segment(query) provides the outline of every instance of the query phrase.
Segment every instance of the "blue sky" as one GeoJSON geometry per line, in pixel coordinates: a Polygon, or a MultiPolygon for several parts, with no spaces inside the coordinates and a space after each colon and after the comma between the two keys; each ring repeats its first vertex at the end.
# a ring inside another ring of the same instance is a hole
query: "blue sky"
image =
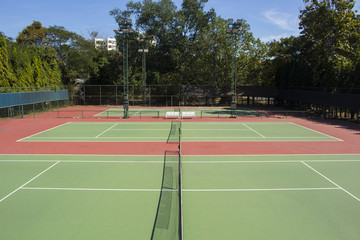
{"type": "MultiPolygon", "coordinates": [[[[101,1],[87,0],[64,0],[60,1],[44,0],[18,0],[14,1],[0,0],[0,30],[7,36],[15,38],[25,27],[29,25],[35,20],[39,21],[46,27],[56,25],[63,26],[68,30],[73,31],[89,39],[89,32],[95,31],[99,32],[100,37],[114,37],[113,30],[117,27],[113,18],[109,15],[109,11],[115,8],[125,9],[125,6],[128,0],[105,0],[101,1]]],[[[302,0],[207,0],[206,9],[214,8],[217,14],[226,19],[231,18],[237,19],[242,17],[250,24],[251,30],[256,38],[266,41],[299,34],[298,25],[298,17],[300,9],[303,9],[305,5],[302,0]]],[[[182,0],[173,0],[177,5],[181,5],[182,0]]],[[[360,9],[357,4],[356,10],[360,9]]]]}

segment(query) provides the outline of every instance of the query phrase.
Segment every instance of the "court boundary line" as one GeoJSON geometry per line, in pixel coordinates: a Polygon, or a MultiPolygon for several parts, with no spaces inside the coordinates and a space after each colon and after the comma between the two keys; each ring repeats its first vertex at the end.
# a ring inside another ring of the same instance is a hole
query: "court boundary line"
{"type": "Polygon", "coordinates": [[[337,141],[341,141],[343,142],[345,141],[339,138],[335,137],[334,137],[330,135],[326,134],[316,130],[306,127],[296,123],[290,122],[288,123],[295,125],[296,125],[305,129],[318,133],[323,135],[337,140],[337,141]]]}
{"type": "MultiPolygon", "coordinates": [[[[153,192],[160,192],[161,189],[115,189],[103,188],[105,189],[99,188],[59,188],[41,187],[24,187],[20,189],[23,190],[47,190],[66,191],[122,191],[122,192],[126,191],[130,191],[134,192],[137,191],[142,192],[146,191],[153,192]]],[[[178,191],[176,190],[168,189],[165,191],[178,191]]]]}
{"type": "MultiPolygon", "coordinates": [[[[335,187],[331,188],[267,188],[252,189],[250,188],[228,189],[192,189],[182,188],[181,190],[185,192],[233,192],[268,191],[309,191],[332,190],[342,190],[342,189],[338,187],[335,187]]],[[[119,189],[97,188],[62,188],[40,187],[22,187],[21,190],[46,190],[53,191],[51,190],[58,191],[114,191],[127,192],[125,191],[132,192],[158,192],[162,189],[119,189]]],[[[179,191],[176,189],[164,189],[161,191],[179,191]]]]}
{"type": "Polygon", "coordinates": [[[242,125],[249,129],[250,130],[254,132],[258,135],[262,137],[262,138],[266,138],[266,137],[255,130],[248,126],[244,123],[242,125]]]}
{"type": "MultiPolygon", "coordinates": [[[[261,142],[303,142],[305,141],[310,142],[327,141],[325,142],[338,141],[345,141],[343,140],[326,134],[303,126],[292,122],[284,122],[286,123],[300,127],[324,136],[314,137],[266,137],[250,127],[246,125],[247,122],[242,123],[241,122],[237,123],[238,124],[242,125],[248,129],[236,129],[239,130],[249,130],[255,133],[261,137],[217,137],[213,140],[205,142],[243,142],[247,141],[256,142],[256,141],[261,142]],[[248,140],[250,139],[257,139],[255,140],[248,140]],[[226,139],[225,141],[220,139],[226,139]]],[[[40,139],[41,141],[31,140],[31,139],[27,142],[143,142],[138,140],[126,141],[124,140],[129,139],[161,139],[165,137],[99,137],[121,123],[116,123],[101,133],[94,137],[37,137],[36,135],[43,133],[68,124],[85,124],[83,123],[93,124],[93,122],[68,122],[26,137],[18,140],[16,142],[23,141],[30,138],[35,139],[40,139]],[[120,139],[120,141],[96,141],[96,139],[120,139]],[[46,141],[46,139],[63,139],[69,139],[66,141],[60,140],[46,141]],[[88,139],[83,141],[78,141],[75,139],[88,139]]],[[[201,140],[210,137],[183,137],[184,142],[200,142],[205,140],[201,140]],[[191,139],[191,138],[200,140],[187,141],[186,139],[191,139]]],[[[130,131],[138,129],[113,129],[118,131],[125,130],[130,131]]],[[[259,122],[262,124],[270,124],[273,122],[259,122]]],[[[160,140],[158,141],[143,141],[146,142],[163,142],[160,140]]],[[[101,122],[101,124],[109,124],[109,122],[101,122]]],[[[191,130],[203,130],[201,129],[188,129],[191,130]]],[[[160,129],[165,131],[167,129],[160,129]]],[[[137,121],[135,124],[139,124],[137,121]]]]}
{"type": "Polygon", "coordinates": [[[113,128],[119,124],[120,123],[115,123],[115,124],[102,132],[96,136],[95,135],[95,139],[99,138],[99,137],[113,128]]]}
{"type": "Polygon", "coordinates": [[[98,115],[106,112],[110,109],[106,109],[108,110],[105,110],[101,112],[94,115],[92,116],[95,117],[99,117],[97,116],[101,117],[103,115],[100,116],[98,115]]]}
{"type": "MultiPolygon", "coordinates": [[[[321,160],[312,159],[308,160],[267,160],[269,161],[263,160],[255,160],[253,161],[249,160],[217,161],[219,160],[209,161],[191,161],[183,160],[181,164],[220,164],[239,163],[237,164],[246,163],[299,163],[306,162],[325,163],[329,163],[333,162],[338,163],[347,162],[345,163],[354,162],[360,162],[360,160],[342,160],[338,159],[330,160],[321,160]]],[[[76,163],[153,163],[157,164],[158,163],[163,164],[163,160],[154,161],[140,160],[131,161],[131,160],[122,161],[118,160],[108,160],[102,161],[96,160],[92,161],[90,160],[62,160],[40,159],[34,159],[30,160],[18,159],[10,160],[12,159],[0,159],[0,163],[3,162],[47,162],[76,163]]],[[[179,162],[177,161],[166,161],[169,162],[179,162]]]]}
{"type": "MultiPolygon", "coordinates": [[[[338,156],[345,155],[356,155],[360,156],[360,153],[347,153],[343,154],[339,153],[338,154],[334,153],[334,154],[319,153],[315,153],[313,154],[257,154],[233,155],[235,154],[229,155],[189,155],[183,154],[183,156],[205,157],[208,156],[223,156],[227,157],[232,156],[279,156],[308,156],[312,155],[321,156],[327,156],[340,155],[338,156]]],[[[108,155],[100,154],[47,154],[49,153],[44,154],[30,153],[29,154],[25,153],[21,153],[17,154],[0,154],[0,156],[7,155],[13,156],[20,155],[18,156],[25,155],[36,155],[43,156],[47,155],[52,156],[109,156],[113,157],[126,156],[164,156],[160,154],[154,155],[133,155],[135,154],[129,155],[122,155],[112,154],[108,155]]]]}
{"type": "Polygon", "coordinates": [[[246,192],[265,191],[310,191],[329,190],[341,190],[341,189],[337,187],[335,188],[268,188],[250,189],[252,188],[234,189],[182,189],[182,191],[189,192],[246,192]]]}
{"type": "Polygon", "coordinates": [[[57,126],[47,129],[31,135],[20,139],[18,140],[15,141],[18,142],[19,142],[29,138],[37,135],[48,131],[53,130],[59,127],[64,126],[71,123],[72,122],[68,122],[61,124],[57,126]]]}
{"type": "Polygon", "coordinates": [[[321,173],[317,170],[312,167],[303,161],[302,162],[303,164],[313,171],[319,175],[324,178],[331,183],[336,186],[343,191],[355,199],[360,202],[360,198],[357,197],[353,194],[339,185],[329,178],[325,176],[325,175],[321,173]]]}
{"type": "MultiPolygon", "coordinates": [[[[95,161],[87,160],[50,160],[42,159],[44,160],[38,159],[39,160],[33,159],[35,160],[0,160],[0,164],[2,162],[55,162],[57,161],[63,163],[159,163],[163,164],[164,162],[163,160],[155,161],[145,161],[147,160],[141,161],[142,160],[136,161],[115,161],[117,160],[112,161],[110,160],[106,161],[102,161],[94,160],[95,161]]],[[[179,162],[177,161],[166,161],[169,162],[179,162]]]]}
{"type": "Polygon", "coordinates": [[[61,162],[59,161],[57,161],[46,169],[41,172],[37,175],[29,180],[19,187],[1,199],[0,198],[0,203],[18,191],[37,178],[52,168],[59,163],[61,162]]]}

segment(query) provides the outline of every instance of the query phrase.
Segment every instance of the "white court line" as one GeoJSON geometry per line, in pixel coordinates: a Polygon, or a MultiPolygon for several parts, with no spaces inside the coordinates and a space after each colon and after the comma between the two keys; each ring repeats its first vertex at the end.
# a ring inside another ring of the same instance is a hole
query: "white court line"
{"type": "Polygon", "coordinates": [[[37,178],[41,175],[46,172],[53,167],[59,163],[61,161],[57,161],[57,162],[53,164],[49,167],[31,179],[16,189],[12,192],[5,196],[4,198],[0,199],[0,203],[15,193],[19,190],[21,189],[28,184],[37,178]]]}
{"type": "MultiPolygon", "coordinates": [[[[182,138],[189,139],[200,139],[215,138],[215,139],[219,138],[223,138],[242,139],[249,139],[247,138],[256,139],[264,139],[262,138],[271,139],[328,139],[328,137],[259,137],[219,137],[216,136],[212,137],[184,137],[182,138]]],[[[41,139],[92,139],[96,137],[34,137],[32,138],[41,139]]],[[[114,138],[112,139],[123,138],[135,139],[139,138],[142,139],[151,138],[149,139],[156,138],[167,138],[165,137],[123,137],[117,136],[119,137],[100,137],[103,138],[114,138]]],[[[303,140],[302,140],[300,141],[305,141],[303,140]]]]}
{"type": "Polygon", "coordinates": [[[62,124],[48,129],[37,133],[21,139],[20,139],[15,142],[19,142],[29,138],[45,132],[52,130],[57,128],[71,123],[72,122],[69,122],[62,124]]]}
{"type": "Polygon", "coordinates": [[[99,114],[101,114],[107,112],[109,110],[105,110],[101,112],[94,115],[92,115],[96,117],[99,116],[104,116],[99,114]]]}
{"type": "Polygon", "coordinates": [[[242,126],[243,125],[246,127],[250,130],[254,132],[263,138],[267,138],[265,136],[256,131],[245,124],[243,122],[242,126]]]}
{"type": "Polygon", "coordinates": [[[344,141],[344,140],[337,138],[321,132],[317,131],[307,127],[305,127],[301,125],[291,122],[289,122],[289,123],[303,128],[309,130],[313,132],[318,133],[331,138],[335,139],[339,141],[344,141]]]}
{"type": "MultiPolygon", "coordinates": [[[[248,131],[248,129],[181,129],[184,131],[222,131],[226,130],[231,131],[248,131]]],[[[113,131],[116,130],[116,131],[120,131],[124,130],[131,131],[137,130],[141,131],[158,130],[170,131],[169,130],[168,128],[164,128],[162,129],[113,129],[113,131]]]]}
{"type": "Polygon", "coordinates": [[[201,129],[190,128],[186,129],[182,129],[182,130],[189,131],[248,131],[248,129],[224,129],[226,128],[222,129],[201,129]]]}
{"type": "MultiPolygon", "coordinates": [[[[341,154],[268,154],[264,155],[260,154],[254,154],[236,155],[232,154],[226,155],[184,155],[182,156],[199,157],[205,157],[214,156],[218,157],[219,156],[224,157],[228,157],[239,156],[243,157],[247,156],[248,157],[261,156],[266,156],[270,157],[275,156],[282,156],[280,157],[287,156],[328,156],[340,156],[344,155],[351,156],[359,156],[360,158],[360,152],[359,154],[353,153],[347,153],[343,154],[339,153],[341,154]]],[[[17,155],[38,155],[36,154],[14,154],[17,155]]],[[[139,156],[139,155],[132,155],[135,156],[139,156]]],[[[62,155],[66,155],[68,154],[64,154],[62,155]]],[[[71,155],[73,154],[69,154],[67,155],[71,155]]],[[[48,153],[47,155],[49,155],[48,153]]],[[[83,154],[82,156],[84,156],[83,154]]],[[[115,156],[117,156],[116,154],[115,156]]],[[[159,156],[161,156],[160,154],[159,156]]]]}
{"type": "MultiPolygon", "coordinates": [[[[310,191],[331,190],[341,190],[341,188],[283,188],[261,189],[183,189],[185,188],[181,189],[183,192],[240,192],[263,191],[310,191]]],[[[89,188],[52,188],[30,187],[23,187],[22,190],[44,190],[67,191],[111,191],[134,192],[158,192],[162,189],[113,189],[89,188]]],[[[179,191],[176,189],[163,189],[161,190],[164,191],[179,191]]]]}
{"type": "Polygon", "coordinates": [[[270,161],[262,160],[258,160],[250,161],[252,160],[247,160],[219,161],[192,161],[182,160],[182,164],[188,164],[186,163],[193,164],[200,164],[198,163],[210,164],[214,163],[215,164],[236,163],[293,163],[312,162],[360,162],[360,160],[268,160],[270,161]]]}
{"type": "Polygon", "coordinates": [[[169,131],[169,129],[167,128],[160,129],[156,129],[150,128],[152,129],[146,128],[148,129],[112,129],[112,131],[169,131]]]}
{"type": "MultiPolygon", "coordinates": [[[[320,162],[318,163],[325,162],[323,163],[334,162],[344,163],[349,162],[360,162],[360,160],[268,160],[270,161],[262,160],[242,160],[216,161],[194,161],[182,160],[182,164],[202,164],[200,163],[209,164],[217,164],[240,163],[291,163],[314,162],[320,162]]],[[[111,160],[97,161],[99,160],[90,161],[92,160],[53,160],[49,159],[49,160],[44,159],[22,160],[17,159],[13,160],[9,159],[2,159],[0,162],[54,162],[58,161],[62,163],[159,163],[163,164],[165,162],[162,160],[155,161],[139,160],[133,161],[129,160],[125,161],[111,160]]],[[[177,161],[166,161],[169,162],[179,162],[177,161]]]]}
{"type": "MultiPolygon", "coordinates": [[[[159,189],[110,189],[92,188],[50,188],[32,187],[23,187],[22,190],[48,190],[67,191],[120,191],[127,192],[125,191],[132,192],[158,192],[161,190],[159,189]]],[[[175,190],[164,190],[167,191],[177,191],[175,190]]]]}
{"type": "MultiPolygon", "coordinates": [[[[163,159],[162,161],[145,161],[147,160],[141,161],[110,161],[112,160],[105,161],[107,160],[103,161],[93,160],[95,161],[87,160],[60,160],[57,162],[66,163],[159,163],[163,164],[164,163],[163,159]]],[[[56,160],[0,160],[0,162],[56,162],[56,160]]],[[[172,162],[176,163],[179,161],[165,161],[168,162],[172,162]]]]}
{"type": "Polygon", "coordinates": [[[120,123],[117,123],[115,124],[104,131],[96,136],[95,138],[97,138],[104,134],[105,133],[113,128],[119,124],[120,123]]]}
{"type": "Polygon", "coordinates": [[[182,191],[187,192],[244,192],[263,191],[306,191],[325,190],[340,190],[340,188],[274,188],[270,189],[182,189],[182,191]]]}
{"type": "Polygon", "coordinates": [[[309,165],[306,163],[302,161],[303,164],[321,176],[331,183],[336,186],[355,199],[360,202],[360,199],[345,189],[343,188],[339,185],[321,173],[313,168],[309,165]]]}
{"type": "MultiPolygon", "coordinates": [[[[71,139],[69,140],[74,139],[96,139],[96,137],[34,137],[32,138],[41,139],[71,139]]],[[[119,137],[100,137],[103,138],[110,138],[114,139],[121,138],[138,139],[136,138],[144,139],[151,138],[149,139],[156,138],[166,138],[164,139],[168,138],[164,136],[165,137],[123,137],[117,136],[119,137]]],[[[99,133],[98,137],[100,135],[99,133]]]]}

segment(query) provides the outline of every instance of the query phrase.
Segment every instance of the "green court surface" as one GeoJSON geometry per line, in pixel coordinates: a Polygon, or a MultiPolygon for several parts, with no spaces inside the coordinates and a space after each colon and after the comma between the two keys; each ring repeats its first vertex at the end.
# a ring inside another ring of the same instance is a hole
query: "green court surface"
{"type": "MultiPolygon", "coordinates": [[[[360,233],[359,223],[360,215],[360,155],[281,155],[249,156],[182,156],[183,236],[185,240],[214,240],[223,239],[280,240],[297,239],[336,240],[340,239],[349,240],[359,239],[360,233]]],[[[114,156],[86,155],[0,155],[0,239],[28,239],[150,239],[157,210],[162,179],[164,162],[164,156],[114,156]]]]}
{"type": "MultiPolygon", "coordinates": [[[[195,122],[183,122],[181,131],[182,133],[182,141],[340,141],[342,140],[320,132],[289,122],[195,122]]],[[[171,122],[144,122],[68,122],[68,123],[54,127],[19,140],[20,141],[43,141],[47,142],[58,141],[75,142],[79,141],[92,142],[118,142],[141,141],[165,142],[168,139],[171,128],[171,122]]]]}

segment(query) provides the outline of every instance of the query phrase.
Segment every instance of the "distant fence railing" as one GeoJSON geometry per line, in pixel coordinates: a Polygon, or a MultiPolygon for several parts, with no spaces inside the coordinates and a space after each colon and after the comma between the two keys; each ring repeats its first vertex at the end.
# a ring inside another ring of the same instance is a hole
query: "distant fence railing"
{"type": "Polygon", "coordinates": [[[358,111],[360,108],[360,94],[348,94],[332,93],[312,91],[303,90],[285,89],[281,89],[277,98],[283,101],[300,101],[303,103],[312,104],[316,104],[331,107],[335,107],[358,111]]]}
{"type": "Polygon", "coordinates": [[[23,118],[24,115],[31,114],[35,115],[35,113],[40,112],[44,112],[52,109],[61,107],[69,105],[69,95],[68,90],[55,90],[51,91],[47,91],[25,92],[20,92],[0,93],[0,118],[23,118]]]}
{"type": "MultiPolygon", "coordinates": [[[[317,109],[324,109],[327,111],[349,111],[353,115],[360,110],[360,89],[338,89],[331,91],[328,89],[296,87],[289,87],[285,88],[264,86],[238,86],[236,92],[236,98],[238,106],[270,105],[293,106],[300,110],[317,109]]],[[[129,85],[129,100],[130,106],[178,106],[179,104],[183,106],[230,106],[231,98],[231,92],[223,89],[219,89],[211,85],[147,85],[145,91],[142,86],[129,85]]],[[[122,105],[124,97],[123,85],[84,85],[77,88],[71,99],[74,105],[122,105]]]]}
{"type": "Polygon", "coordinates": [[[12,107],[24,105],[35,104],[44,102],[48,102],[64,100],[70,99],[69,98],[68,90],[59,90],[57,91],[50,91],[28,92],[22,92],[4,93],[0,94],[0,108],[12,107]]]}

